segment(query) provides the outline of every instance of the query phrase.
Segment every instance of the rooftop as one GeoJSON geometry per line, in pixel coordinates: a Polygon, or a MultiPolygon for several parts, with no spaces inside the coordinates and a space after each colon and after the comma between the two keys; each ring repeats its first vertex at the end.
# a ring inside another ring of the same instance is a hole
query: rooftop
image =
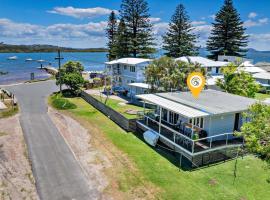
{"type": "MultiPolygon", "coordinates": [[[[190,92],[184,92],[164,93],[152,94],[153,96],[149,98],[155,98],[158,105],[162,104],[161,106],[167,106],[167,104],[179,104],[190,108],[199,111],[202,116],[211,115],[216,115],[226,113],[230,113],[246,111],[249,106],[257,102],[256,100],[244,97],[223,92],[214,90],[205,90],[201,92],[201,93],[198,99],[195,99],[190,92]],[[162,103],[163,99],[167,100],[164,105],[162,103]]],[[[143,95],[139,95],[138,98],[144,99],[143,95]]]]}
{"type": "Polygon", "coordinates": [[[259,73],[256,73],[252,76],[257,79],[261,79],[270,80],[270,72],[263,72],[259,73]]]}
{"type": "Polygon", "coordinates": [[[122,64],[135,65],[147,62],[151,62],[152,61],[151,59],[135,58],[123,58],[115,60],[107,62],[104,63],[110,65],[115,64],[122,64]]]}
{"type": "Polygon", "coordinates": [[[230,63],[226,62],[220,61],[214,61],[203,57],[197,56],[185,56],[175,59],[177,61],[181,61],[190,63],[194,63],[194,64],[196,63],[201,64],[202,67],[221,67],[226,66],[230,63]]]}

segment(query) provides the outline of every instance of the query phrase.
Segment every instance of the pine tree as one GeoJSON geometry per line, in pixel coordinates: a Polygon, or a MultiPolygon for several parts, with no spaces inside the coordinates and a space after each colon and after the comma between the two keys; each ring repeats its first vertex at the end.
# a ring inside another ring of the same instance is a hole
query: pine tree
{"type": "Polygon", "coordinates": [[[115,46],[116,41],[117,23],[116,15],[114,11],[112,11],[109,17],[106,32],[108,40],[108,41],[107,45],[109,50],[107,51],[109,52],[108,55],[107,54],[109,60],[112,60],[116,58],[116,54],[115,50],[116,46],[115,46]]]}
{"type": "Polygon", "coordinates": [[[246,49],[242,49],[247,46],[247,42],[248,37],[245,33],[245,28],[243,27],[243,23],[240,18],[240,16],[235,8],[234,8],[232,0],[225,0],[223,5],[220,11],[216,14],[215,21],[213,24],[213,29],[209,38],[207,42],[207,50],[211,52],[210,58],[217,59],[219,54],[220,55],[241,56],[245,56],[246,49]]]}
{"type": "Polygon", "coordinates": [[[116,58],[121,58],[130,56],[129,55],[129,51],[128,46],[129,48],[129,42],[128,38],[127,31],[125,23],[123,19],[121,19],[119,23],[116,36],[115,49],[116,58]]]}
{"type": "Polygon", "coordinates": [[[122,0],[122,2],[120,12],[121,17],[124,21],[126,25],[128,34],[129,44],[128,50],[131,54],[131,56],[136,57],[148,57],[150,53],[154,53],[153,44],[152,29],[152,25],[149,18],[150,17],[149,12],[148,3],[144,0],[122,0]]]}
{"type": "Polygon", "coordinates": [[[197,50],[198,50],[195,45],[196,39],[196,37],[192,32],[193,29],[189,20],[189,17],[186,12],[184,6],[181,4],[176,7],[176,10],[174,14],[175,15],[173,15],[166,34],[163,37],[163,44],[164,42],[163,48],[167,51],[166,55],[172,57],[176,57],[197,55],[197,50]]]}

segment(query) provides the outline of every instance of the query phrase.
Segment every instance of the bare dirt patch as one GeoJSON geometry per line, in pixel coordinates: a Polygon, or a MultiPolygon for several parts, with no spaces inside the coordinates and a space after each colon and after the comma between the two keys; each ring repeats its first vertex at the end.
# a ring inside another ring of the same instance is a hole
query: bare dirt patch
{"type": "Polygon", "coordinates": [[[22,130],[20,126],[19,119],[18,115],[8,118],[0,119],[0,170],[0,199],[6,200],[13,199],[19,200],[22,199],[39,199],[36,191],[35,182],[32,172],[27,153],[27,148],[24,141],[22,130]]]}
{"type": "Polygon", "coordinates": [[[137,169],[129,158],[124,153],[119,150],[105,137],[104,133],[101,133],[99,128],[90,123],[86,120],[79,118],[73,119],[69,113],[64,111],[65,115],[55,110],[50,108],[49,113],[59,131],[64,137],[69,144],[84,169],[86,170],[91,182],[103,192],[103,199],[115,199],[119,200],[134,199],[157,199],[156,194],[160,191],[146,180],[142,180],[137,169]],[[133,185],[131,189],[129,185],[133,185]]]}

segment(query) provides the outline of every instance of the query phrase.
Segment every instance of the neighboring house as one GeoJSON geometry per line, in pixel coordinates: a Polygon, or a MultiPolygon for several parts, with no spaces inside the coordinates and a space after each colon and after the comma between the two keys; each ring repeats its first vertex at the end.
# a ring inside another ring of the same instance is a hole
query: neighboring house
{"type": "Polygon", "coordinates": [[[270,63],[266,62],[259,62],[255,64],[255,66],[260,68],[268,72],[270,72],[270,63]]]}
{"type": "Polygon", "coordinates": [[[176,61],[181,61],[189,63],[196,63],[200,64],[202,68],[205,68],[208,74],[209,75],[213,76],[214,75],[220,75],[221,73],[221,69],[222,67],[226,67],[229,63],[228,62],[214,61],[203,57],[197,56],[182,56],[184,57],[177,58],[176,61]]]}
{"type": "Polygon", "coordinates": [[[247,61],[251,63],[253,62],[253,60],[241,57],[234,56],[230,56],[220,55],[218,57],[218,61],[230,62],[234,63],[238,65],[247,61]]]}
{"type": "Polygon", "coordinates": [[[261,86],[266,87],[266,89],[270,90],[270,72],[260,72],[262,73],[257,73],[253,74],[253,76],[256,80],[261,86]]]}
{"type": "Polygon", "coordinates": [[[258,67],[253,66],[247,67],[243,66],[239,66],[238,69],[240,72],[241,70],[251,74],[253,74],[265,72],[266,71],[258,67]]]}
{"type": "Polygon", "coordinates": [[[243,145],[243,139],[234,135],[234,132],[240,129],[245,120],[242,116],[243,112],[247,111],[250,105],[254,104],[256,100],[219,91],[211,90],[205,90],[201,92],[199,99],[195,99],[190,92],[184,92],[164,93],[137,95],[137,97],[147,103],[155,105],[155,109],[151,111],[141,113],[141,117],[137,122],[139,128],[144,131],[152,132],[152,139],[154,135],[161,141],[191,161],[193,166],[199,166],[208,163],[227,159],[235,156],[239,147],[243,145]]]}
{"type": "Polygon", "coordinates": [[[113,88],[122,91],[130,92],[131,87],[128,85],[131,83],[141,83],[145,82],[145,74],[144,76],[145,69],[152,61],[151,59],[135,58],[120,58],[122,59],[115,60],[108,62],[105,63],[106,67],[106,73],[110,76],[112,77],[112,84],[113,88]]]}

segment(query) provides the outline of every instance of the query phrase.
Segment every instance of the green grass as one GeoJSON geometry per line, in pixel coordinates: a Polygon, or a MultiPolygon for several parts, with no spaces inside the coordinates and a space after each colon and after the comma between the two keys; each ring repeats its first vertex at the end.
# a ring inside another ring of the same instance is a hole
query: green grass
{"type": "Polygon", "coordinates": [[[51,105],[55,108],[60,110],[64,110],[73,109],[77,108],[77,106],[69,101],[67,98],[63,98],[62,95],[58,94],[56,94],[52,96],[51,97],[49,100],[51,105]]]}
{"type": "Polygon", "coordinates": [[[247,156],[238,160],[237,177],[234,182],[234,177],[233,173],[234,169],[235,161],[230,161],[217,165],[194,171],[186,171],[180,170],[176,165],[168,160],[174,160],[173,155],[165,157],[147,145],[133,134],[129,133],[128,134],[107,118],[101,113],[88,104],[80,98],[69,99],[69,101],[78,107],[67,111],[75,118],[85,120],[100,131],[100,134],[104,134],[115,146],[127,155],[130,160],[134,162],[138,172],[132,182],[128,180],[133,176],[128,170],[120,175],[119,180],[120,189],[124,191],[141,184],[140,180],[145,180],[151,183],[156,187],[160,189],[160,194],[157,194],[158,199],[178,200],[184,199],[193,200],[210,200],[214,199],[223,200],[242,200],[246,199],[251,200],[256,199],[260,200],[269,199],[270,193],[270,184],[266,182],[270,174],[265,168],[265,164],[259,159],[252,156],[247,156]],[[216,182],[216,184],[210,184],[210,182],[216,182]]]}
{"type": "Polygon", "coordinates": [[[18,106],[11,107],[10,105],[7,105],[8,107],[6,110],[0,111],[0,119],[3,118],[11,117],[12,116],[18,113],[19,109],[18,106]]]}
{"type": "MultiPolygon", "coordinates": [[[[136,114],[130,114],[126,113],[127,110],[142,111],[143,109],[143,107],[135,106],[137,105],[127,104],[121,105],[121,102],[124,103],[121,101],[109,98],[108,99],[106,105],[118,112],[122,114],[124,116],[129,119],[133,119],[137,117],[136,114]]],[[[94,98],[104,103],[105,102],[105,98],[97,95],[92,95],[94,98]]]]}
{"type": "Polygon", "coordinates": [[[268,94],[256,93],[255,98],[258,100],[264,100],[268,98],[270,98],[270,94],[268,94]]]}

